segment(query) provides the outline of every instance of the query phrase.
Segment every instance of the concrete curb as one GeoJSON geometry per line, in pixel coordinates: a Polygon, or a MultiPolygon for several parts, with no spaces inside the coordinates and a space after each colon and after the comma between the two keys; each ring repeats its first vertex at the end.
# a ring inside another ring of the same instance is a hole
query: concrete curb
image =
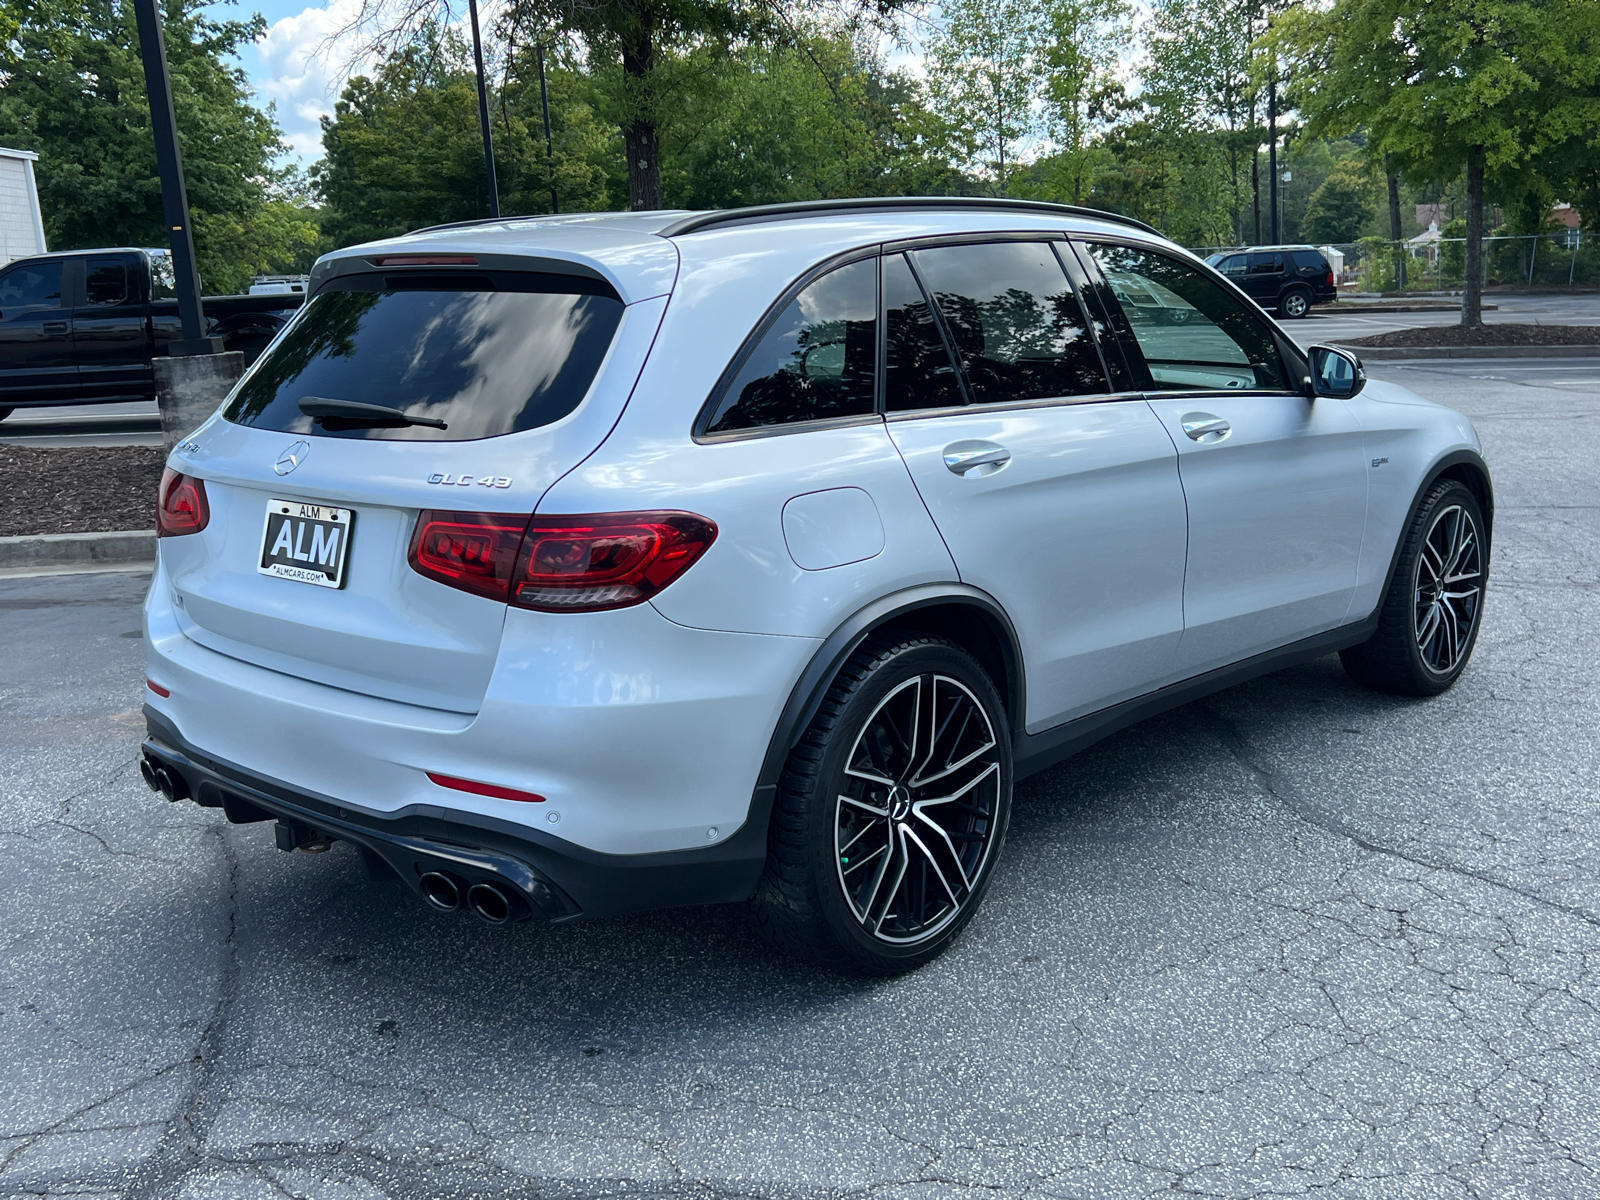
{"type": "MultiPolygon", "coordinates": [[[[1331,304],[1318,306],[1312,310],[1312,316],[1347,316],[1362,313],[1392,314],[1404,313],[1459,312],[1461,305],[1442,302],[1426,304],[1375,301],[1371,302],[1344,300],[1331,304]]],[[[1485,303],[1481,307],[1482,311],[1498,311],[1498,305],[1485,303]]]]}
{"type": "Polygon", "coordinates": [[[1371,347],[1339,343],[1366,361],[1455,358],[1460,359],[1504,358],[1547,358],[1600,357],[1600,345],[1531,346],[1411,347],[1371,347]]]}
{"type": "Polygon", "coordinates": [[[149,565],[155,561],[157,536],[155,530],[0,537],[0,570],[69,571],[96,567],[149,565]]]}

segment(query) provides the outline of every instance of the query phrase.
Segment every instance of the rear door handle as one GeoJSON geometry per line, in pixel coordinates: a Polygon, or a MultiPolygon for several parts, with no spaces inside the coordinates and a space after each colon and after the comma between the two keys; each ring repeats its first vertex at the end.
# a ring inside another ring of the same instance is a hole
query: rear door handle
{"type": "Polygon", "coordinates": [[[45,334],[66,334],[69,330],[69,324],[65,321],[47,321],[42,323],[42,329],[45,334]]]}
{"type": "Polygon", "coordinates": [[[943,462],[951,472],[964,477],[970,473],[979,476],[991,474],[1003,468],[1009,461],[1011,456],[1008,449],[995,443],[982,440],[969,440],[952,443],[943,448],[943,462]]]}
{"type": "Polygon", "coordinates": [[[1231,424],[1224,419],[1208,413],[1196,412],[1183,415],[1181,425],[1184,432],[1191,439],[1204,444],[1210,444],[1224,440],[1231,432],[1231,424]]]}

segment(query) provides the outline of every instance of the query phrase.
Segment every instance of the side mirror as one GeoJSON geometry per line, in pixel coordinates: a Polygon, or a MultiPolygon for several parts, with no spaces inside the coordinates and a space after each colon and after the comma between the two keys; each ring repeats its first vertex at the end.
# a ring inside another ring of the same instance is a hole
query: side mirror
{"type": "Polygon", "coordinates": [[[1308,395],[1344,398],[1352,397],[1361,391],[1367,379],[1360,359],[1346,350],[1328,345],[1314,345],[1309,350],[1311,374],[1306,380],[1308,395]]]}

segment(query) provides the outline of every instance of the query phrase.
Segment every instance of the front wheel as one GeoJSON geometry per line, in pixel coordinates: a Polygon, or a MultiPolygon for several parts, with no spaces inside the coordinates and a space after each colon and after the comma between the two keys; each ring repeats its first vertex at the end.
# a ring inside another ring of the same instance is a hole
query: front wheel
{"type": "Polygon", "coordinates": [[[841,670],[808,730],[789,756],[773,816],[767,866],[753,902],[755,924],[772,943],[808,961],[853,975],[892,975],[913,969],[942,953],[971,918],[988,884],[1003,844],[1011,801],[1012,769],[1008,722],[996,686],[973,657],[955,643],[927,635],[869,639],[841,670]]]}
{"type": "Polygon", "coordinates": [[[1301,288],[1294,288],[1285,293],[1281,298],[1279,304],[1279,311],[1285,317],[1291,319],[1300,319],[1306,317],[1311,306],[1311,296],[1301,288]]]}
{"type": "Polygon", "coordinates": [[[1374,636],[1365,644],[1341,651],[1341,662],[1353,680],[1371,689],[1403,695],[1432,696],[1449,688],[1464,670],[1474,648],[1480,626],[1489,563],[1485,519],[1475,495],[1457,480],[1441,480],[1430,489],[1407,529],[1374,636]]]}

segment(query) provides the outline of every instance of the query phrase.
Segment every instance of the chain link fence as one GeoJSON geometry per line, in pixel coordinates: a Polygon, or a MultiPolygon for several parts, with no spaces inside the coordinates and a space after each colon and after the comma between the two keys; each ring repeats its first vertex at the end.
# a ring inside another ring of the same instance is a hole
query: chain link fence
{"type": "MultiPolygon", "coordinates": [[[[1448,225],[1448,232],[1432,231],[1417,238],[1396,242],[1380,238],[1365,238],[1353,243],[1318,245],[1332,267],[1341,291],[1381,293],[1460,290],[1465,280],[1465,239],[1448,225]]],[[[1600,286],[1600,237],[1579,229],[1563,229],[1538,235],[1496,235],[1484,237],[1483,283],[1487,286],[1600,286]]],[[[1200,258],[1244,248],[1212,246],[1191,248],[1200,258]]]]}

